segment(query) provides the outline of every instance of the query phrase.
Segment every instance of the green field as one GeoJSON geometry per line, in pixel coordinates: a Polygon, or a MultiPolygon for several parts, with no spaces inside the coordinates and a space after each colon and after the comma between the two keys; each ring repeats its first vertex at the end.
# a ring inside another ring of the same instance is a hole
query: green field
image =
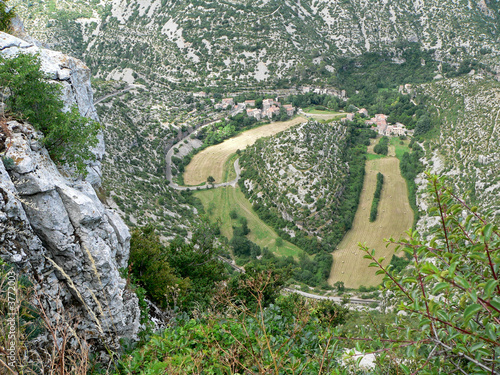
{"type": "Polygon", "coordinates": [[[326,109],[322,110],[319,110],[314,107],[308,107],[303,109],[304,112],[309,114],[313,114],[332,115],[345,115],[345,113],[341,113],[336,111],[326,109]]]}
{"type": "Polygon", "coordinates": [[[251,205],[239,188],[227,187],[219,188],[196,192],[194,195],[201,200],[210,219],[213,222],[220,219],[221,234],[230,240],[233,235],[233,225],[238,225],[238,219],[232,220],[229,214],[231,210],[235,210],[240,218],[242,216],[248,220],[248,226],[250,231],[247,238],[261,247],[267,247],[270,251],[279,256],[294,256],[297,260],[299,255],[303,252],[300,248],[286,241],[283,241],[283,246],[276,248],[276,240],[279,236],[275,233],[273,229],[264,223],[253,210],[251,205]]]}
{"type": "Polygon", "coordinates": [[[368,154],[367,155],[367,160],[372,160],[379,159],[385,157],[385,155],[379,154],[374,154],[370,153],[368,154]]]}
{"type": "Polygon", "coordinates": [[[401,145],[401,141],[398,137],[394,137],[390,139],[390,143],[389,144],[395,147],[395,156],[400,160],[405,152],[410,152],[411,150],[408,146],[410,141],[406,140],[402,141],[404,143],[402,144],[401,145]]]}

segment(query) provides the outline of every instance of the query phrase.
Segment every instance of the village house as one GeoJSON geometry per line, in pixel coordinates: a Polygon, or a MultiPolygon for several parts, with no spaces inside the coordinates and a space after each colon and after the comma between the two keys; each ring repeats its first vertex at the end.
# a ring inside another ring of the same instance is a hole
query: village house
{"type": "Polygon", "coordinates": [[[406,126],[401,123],[398,122],[394,125],[388,125],[386,128],[384,136],[385,135],[395,135],[397,136],[406,135],[407,131],[406,126]]]}
{"type": "Polygon", "coordinates": [[[355,116],[355,114],[353,113],[347,113],[347,116],[346,117],[341,119],[341,122],[344,123],[347,121],[353,121],[355,116]]]}
{"type": "Polygon", "coordinates": [[[254,100],[246,100],[245,103],[246,106],[249,107],[255,107],[256,103],[256,101],[254,100]]]}
{"type": "Polygon", "coordinates": [[[222,101],[223,109],[226,109],[227,107],[234,106],[234,99],[232,98],[223,98],[222,101]]]}
{"type": "Polygon", "coordinates": [[[235,104],[233,98],[226,98],[222,99],[221,103],[218,103],[214,105],[214,108],[217,109],[224,109],[222,110],[228,109],[228,107],[232,110],[235,104]]]}
{"type": "Polygon", "coordinates": [[[263,112],[265,112],[274,105],[274,100],[272,99],[264,99],[262,104],[263,108],[263,112]]]}
{"type": "Polygon", "coordinates": [[[358,110],[358,113],[364,117],[368,117],[368,115],[369,115],[367,110],[365,108],[361,108],[363,109],[358,110]]]}
{"type": "Polygon", "coordinates": [[[273,116],[278,115],[279,115],[280,111],[280,108],[274,105],[271,106],[271,107],[266,110],[263,110],[263,116],[265,117],[269,117],[267,118],[272,119],[273,116]]]}
{"type": "Polygon", "coordinates": [[[283,108],[285,108],[288,116],[290,117],[294,115],[295,109],[292,104],[286,104],[288,105],[283,105],[283,108]]]}
{"type": "Polygon", "coordinates": [[[246,108],[246,104],[244,103],[237,103],[233,108],[231,111],[230,115],[233,116],[234,116],[240,113],[243,113],[246,108]]]}
{"type": "Polygon", "coordinates": [[[262,112],[261,110],[256,108],[252,109],[250,109],[250,108],[246,110],[249,117],[253,117],[257,119],[257,120],[261,120],[262,116],[262,112]]]}

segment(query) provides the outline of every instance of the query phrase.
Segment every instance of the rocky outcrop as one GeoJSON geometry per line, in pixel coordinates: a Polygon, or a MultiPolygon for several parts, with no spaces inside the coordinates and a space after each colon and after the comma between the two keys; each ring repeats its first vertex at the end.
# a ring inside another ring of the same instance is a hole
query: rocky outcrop
{"type": "MultiPolygon", "coordinates": [[[[98,121],[98,116],[94,106],[92,89],[90,83],[90,70],[79,60],[66,55],[60,52],[50,50],[38,47],[34,44],[30,43],[6,33],[0,32],[0,52],[2,56],[8,58],[13,57],[20,53],[40,54],[41,67],[49,79],[62,85],[62,98],[65,104],[65,108],[68,109],[73,105],[77,105],[81,115],[92,119],[98,121]]],[[[88,168],[88,175],[86,178],[92,185],[97,186],[101,184],[101,163],[105,150],[103,135],[102,133],[98,135],[99,142],[93,151],[96,156],[96,161],[90,164],[88,168]]]]}
{"type": "MultiPolygon", "coordinates": [[[[93,186],[99,183],[100,163],[91,166],[94,172],[90,180],[75,179],[58,169],[41,143],[41,135],[29,125],[14,121],[6,121],[0,128],[0,151],[8,162],[0,163],[0,257],[15,266],[20,272],[30,276],[43,299],[46,312],[49,316],[56,316],[63,310],[69,313],[79,321],[78,329],[88,339],[103,339],[107,346],[116,347],[120,337],[135,338],[139,327],[139,311],[137,297],[126,288],[126,281],[119,275],[119,269],[127,267],[130,245],[130,235],[127,227],[118,215],[103,205],[98,198],[93,186]]],[[[93,104],[89,70],[79,61],[59,53],[39,48],[6,34],[0,34],[0,52],[8,57],[18,53],[39,53],[44,70],[64,87],[64,100],[67,107],[76,103],[82,114],[98,120],[93,104]]],[[[104,144],[102,140],[95,151],[100,159],[104,153],[104,144]]]]}

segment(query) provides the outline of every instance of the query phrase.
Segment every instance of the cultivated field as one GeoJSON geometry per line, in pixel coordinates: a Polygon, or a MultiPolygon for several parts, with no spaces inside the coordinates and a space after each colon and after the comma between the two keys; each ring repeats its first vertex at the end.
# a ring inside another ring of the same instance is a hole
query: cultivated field
{"type": "Polygon", "coordinates": [[[263,222],[253,210],[251,205],[239,188],[227,187],[220,188],[200,191],[193,194],[201,200],[212,223],[220,219],[221,234],[230,239],[233,237],[233,226],[239,226],[238,219],[234,220],[230,218],[229,214],[233,209],[237,212],[239,217],[244,216],[248,221],[248,226],[251,232],[248,234],[247,238],[261,247],[268,247],[270,251],[280,256],[292,256],[297,258],[302,251],[300,248],[286,241],[283,241],[283,246],[277,248],[275,242],[278,236],[273,229],[263,222]]]}
{"type": "Polygon", "coordinates": [[[378,159],[368,160],[365,168],[366,174],[358,208],[355,217],[352,228],[346,235],[333,254],[334,261],[331,273],[328,281],[331,286],[338,281],[343,281],[346,287],[357,288],[362,285],[367,286],[378,285],[384,276],[375,274],[377,268],[368,268],[370,261],[362,258],[365,253],[359,249],[358,243],[366,243],[370,249],[375,249],[377,258],[385,256],[386,260],[383,264],[388,264],[394,252],[394,246],[387,247],[383,239],[391,237],[400,238],[413,224],[413,213],[408,200],[406,182],[399,172],[399,161],[395,156],[395,148],[392,144],[389,148],[389,156],[378,159]],[[384,183],[379,204],[377,218],[373,223],[369,222],[370,210],[376,185],[376,175],[379,171],[384,175],[384,183]]]}
{"type": "Polygon", "coordinates": [[[307,121],[304,117],[297,117],[291,120],[283,122],[276,122],[246,131],[233,138],[227,140],[220,144],[209,147],[194,156],[192,160],[185,170],[184,175],[184,184],[194,186],[207,181],[208,176],[214,176],[216,184],[223,181],[223,168],[226,161],[230,156],[238,150],[242,150],[251,145],[259,138],[271,136],[298,124],[307,121]]]}
{"type": "Polygon", "coordinates": [[[326,110],[319,110],[312,108],[307,108],[303,110],[308,116],[314,118],[314,119],[319,121],[324,120],[329,120],[337,118],[338,119],[345,116],[347,114],[345,113],[338,112],[326,110]]]}

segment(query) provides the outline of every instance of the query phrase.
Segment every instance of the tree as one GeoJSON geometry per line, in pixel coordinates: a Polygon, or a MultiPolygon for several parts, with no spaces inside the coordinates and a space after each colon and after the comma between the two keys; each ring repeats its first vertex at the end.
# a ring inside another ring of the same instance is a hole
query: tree
{"type": "Polygon", "coordinates": [[[9,32],[11,28],[11,23],[12,19],[16,16],[14,7],[7,9],[7,0],[0,0],[0,31],[7,32],[9,32]]]}
{"type": "Polygon", "coordinates": [[[160,241],[152,226],[148,226],[140,229],[135,229],[132,233],[129,263],[131,272],[135,280],[143,286],[151,300],[164,308],[170,303],[166,296],[170,296],[173,288],[184,294],[189,286],[189,280],[183,280],[175,275],[174,271],[169,264],[165,256],[165,250],[160,241]]]}
{"type": "Polygon", "coordinates": [[[208,175],[207,182],[209,184],[213,184],[215,181],[214,177],[210,175],[209,177],[208,175]]]}
{"type": "Polygon", "coordinates": [[[36,130],[41,131],[44,135],[43,143],[46,147],[54,161],[76,167],[77,171],[83,175],[86,175],[86,161],[96,160],[91,150],[98,142],[97,136],[101,128],[98,123],[80,115],[75,105],[67,113],[63,112],[64,104],[60,98],[61,94],[61,85],[47,82],[47,78],[40,69],[41,63],[38,56],[27,54],[22,54],[14,58],[8,60],[0,56],[0,85],[8,95],[6,102],[8,110],[12,113],[30,122],[36,130]]]}
{"type": "Polygon", "coordinates": [[[342,281],[337,281],[334,285],[335,289],[336,287],[339,293],[343,293],[345,290],[344,282],[342,281]]]}
{"type": "Polygon", "coordinates": [[[238,214],[236,210],[234,209],[230,211],[229,215],[231,219],[236,219],[238,218],[238,214]]]}
{"type": "Polygon", "coordinates": [[[412,266],[399,274],[393,271],[391,265],[383,267],[383,258],[377,259],[374,251],[364,247],[365,257],[372,260],[371,266],[381,268],[376,272],[385,274],[384,283],[385,295],[391,299],[390,304],[395,305],[400,312],[394,325],[378,338],[375,346],[379,352],[381,342],[389,345],[386,350],[393,349],[406,359],[402,362],[392,361],[392,366],[400,368],[406,373],[432,374],[451,373],[466,373],[497,374],[500,364],[500,231],[487,215],[479,214],[477,207],[470,207],[447,187],[442,179],[429,175],[428,192],[433,196],[435,205],[428,212],[438,218],[438,225],[431,230],[432,238],[428,241],[421,240],[417,232],[408,231],[409,239],[396,240],[390,239],[391,243],[395,244],[413,259],[412,266]]]}
{"type": "Polygon", "coordinates": [[[425,115],[423,115],[417,122],[415,127],[415,131],[414,135],[417,136],[425,133],[430,130],[431,126],[431,122],[429,116],[425,115]]]}
{"type": "Polygon", "coordinates": [[[283,239],[281,237],[277,237],[275,241],[276,248],[277,246],[278,248],[283,246],[283,239]]]}
{"type": "Polygon", "coordinates": [[[349,104],[349,105],[346,110],[348,111],[346,112],[352,113],[356,112],[358,110],[357,107],[352,104],[349,104]]]}

